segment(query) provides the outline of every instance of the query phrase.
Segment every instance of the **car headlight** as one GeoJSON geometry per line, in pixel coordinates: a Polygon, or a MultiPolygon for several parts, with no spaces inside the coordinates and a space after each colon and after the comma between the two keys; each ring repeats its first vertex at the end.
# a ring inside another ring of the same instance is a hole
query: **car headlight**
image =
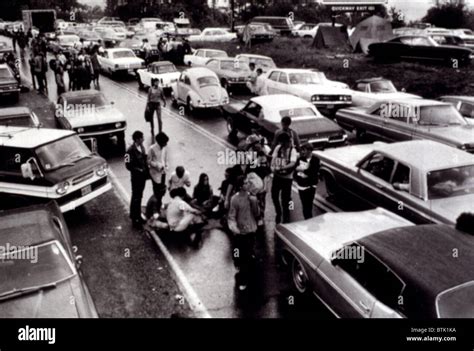
{"type": "Polygon", "coordinates": [[[340,101],[345,100],[345,97],[343,96],[339,96],[339,100],[342,100],[340,101]]]}
{"type": "Polygon", "coordinates": [[[103,164],[98,168],[96,170],[96,175],[100,177],[103,177],[107,175],[108,173],[108,166],[107,164],[103,164]]]}
{"type": "Polygon", "coordinates": [[[316,95],[314,95],[313,97],[312,95],[311,101],[315,102],[313,101],[319,101],[320,99],[320,97],[316,95]]]}
{"type": "Polygon", "coordinates": [[[123,124],[119,122],[118,121],[115,125],[116,128],[120,128],[122,125],[123,124]]]}
{"type": "Polygon", "coordinates": [[[63,182],[57,185],[56,189],[56,193],[59,195],[64,195],[67,191],[70,185],[69,182],[65,181],[67,182],[63,182]]]}
{"type": "Polygon", "coordinates": [[[467,145],[462,145],[458,148],[465,151],[466,149],[467,151],[467,145]]]}
{"type": "Polygon", "coordinates": [[[84,132],[84,128],[77,128],[76,132],[77,130],[77,133],[83,133],[84,132]]]}

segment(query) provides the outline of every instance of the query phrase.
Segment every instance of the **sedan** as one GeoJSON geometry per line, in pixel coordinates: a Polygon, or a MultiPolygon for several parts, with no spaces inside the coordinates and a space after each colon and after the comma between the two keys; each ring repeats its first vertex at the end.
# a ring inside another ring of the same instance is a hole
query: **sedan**
{"type": "Polygon", "coordinates": [[[237,34],[229,32],[227,29],[219,28],[205,28],[200,34],[196,35],[190,35],[187,39],[191,42],[229,42],[237,39],[237,34]]]}
{"type": "Polygon", "coordinates": [[[255,64],[256,69],[261,68],[263,73],[267,73],[270,70],[276,68],[276,65],[272,58],[267,56],[252,54],[240,54],[235,57],[236,60],[246,63],[248,66],[251,62],[255,64]]]}
{"type": "Polygon", "coordinates": [[[368,135],[388,142],[422,139],[437,141],[469,152],[474,153],[474,126],[470,125],[451,104],[433,100],[419,99],[397,99],[393,100],[382,100],[367,108],[351,108],[339,110],[336,114],[336,119],[339,125],[348,130],[355,131],[359,140],[368,135]]]}
{"type": "Polygon", "coordinates": [[[196,49],[192,54],[184,55],[184,63],[189,66],[200,66],[204,65],[209,59],[213,58],[228,57],[227,53],[222,50],[208,49],[196,49]]]}
{"type": "Polygon", "coordinates": [[[125,149],[125,132],[127,123],[125,116],[106,99],[103,93],[93,89],[89,90],[74,91],[63,93],[58,100],[56,115],[56,119],[59,125],[63,129],[70,129],[76,131],[82,139],[93,138],[105,138],[116,137],[118,146],[121,151],[125,149]]]}
{"type": "Polygon", "coordinates": [[[180,72],[176,68],[174,64],[168,61],[160,61],[152,63],[145,69],[141,69],[137,70],[137,77],[140,88],[150,87],[152,79],[158,79],[160,86],[164,89],[171,89],[172,85],[176,83],[180,76],[180,72]]]}
{"type": "Polygon", "coordinates": [[[107,49],[103,51],[105,52],[97,57],[101,66],[101,70],[110,74],[123,73],[135,73],[139,69],[145,67],[145,61],[142,59],[137,57],[134,52],[130,49],[124,48],[116,48],[112,49],[107,49]]]}
{"type": "Polygon", "coordinates": [[[275,231],[277,248],[285,263],[289,266],[293,284],[298,293],[315,295],[337,318],[404,318],[420,320],[440,318],[474,318],[472,299],[474,291],[474,275],[472,268],[474,261],[474,238],[447,225],[426,225],[416,226],[394,214],[379,208],[363,212],[329,213],[303,221],[278,225],[275,231]],[[453,260],[454,248],[466,253],[453,260]]]}
{"type": "Polygon", "coordinates": [[[77,247],[73,247],[66,223],[56,203],[52,202],[47,205],[40,205],[2,212],[0,220],[0,247],[7,248],[8,252],[2,251],[0,257],[3,263],[0,267],[3,278],[0,283],[0,315],[4,318],[97,318],[98,314],[84,279],[80,270],[81,256],[76,255],[77,247]]]}
{"type": "Polygon", "coordinates": [[[330,146],[336,146],[345,144],[346,140],[346,134],[337,124],[321,115],[317,109],[310,103],[300,98],[290,95],[281,95],[254,97],[247,104],[237,103],[230,104],[224,107],[224,115],[227,121],[227,126],[230,140],[236,140],[239,130],[249,135],[253,129],[258,129],[269,140],[273,140],[274,134],[280,127],[281,119],[286,116],[290,117],[292,121],[291,127],[298,133],[301,143],[310,143],[316,148],[324,148],[330,146]]]}
{"type": "Polygon", "coordinates": [[[242,42],[246,39],[250,39],[251,44],[252,43],[271,42],[275,38],[276,34],[270,24],[264,23],[258,23],[254,22],[246,25],[235,27],[238,37],[242,42]],[[250,35],[250,38],[246,38],[246,35],[250,35]]]}
{"type": "Polygon", "coordinates": [[[474,97],[470,96],[442,96],[439,100],[444,102],[451,103],[470,124],[474,124],[474,97]]]}
{"type": "Polygon", "coordinates": [[[374,43],[369,45],[369,55],[380,61],[387,61],[403,59],[427,60],[444,62],[449,66],[453,66],[456,62],[458,66],[466,65],[470,63],[472,53],[470,49],[445,45],[440,45],[429,36],[412,35],[398,37],[382,43],[374,43]]]}
{"type": "Polygon", "coordinates": [[[20,90],[20,84],[15,74],[10,67],[6,64],[0,64],[0,96],[13,96],[14,100],[17,101],[19,100],[20,90]]]}
{"type": "Polygon", "coordinates": [[[216,73],[220,81],[222,86],[228,91],[232,88],[237,87],[245,87],[251,73],[249,68],[246,62],[238,60],[234,58],[213,58],[206,62],[205,67],[211,70],[216,73]]]}
{"type": "Polygon", "coordinates": [[[182,72],[179,79],[172,87],[173,105],[185,104],[190,113],[197,109],[221,108],[221,107],[229,103],[229,97],[226,90],[220,85],[219,79],[214,72],[206,68],[191,68],[182,72]]]}
{"type": "Polygon", "coordinates": [[[80,42],[80,40],[79,36],[75,35],[58,35],[55,40],[49,42],[49,49],[53,52],[57,52],[65,50],[70,50],[75,48],[80,42]]]}
{"type": "Polygon", "coordinates": [[[454,224],[461,213],[474,211],[474,156],[465,152],[440,143],[426,140],[417,140],[390,144],[380,143],[350,146],[324,151],[316,151],[315,155],[321,160],[321,174],[324,180],[328,195],[336,198],[349,192],[363,202],[374,207],[383,207],[417,224],[435,223],[454,224]]]}

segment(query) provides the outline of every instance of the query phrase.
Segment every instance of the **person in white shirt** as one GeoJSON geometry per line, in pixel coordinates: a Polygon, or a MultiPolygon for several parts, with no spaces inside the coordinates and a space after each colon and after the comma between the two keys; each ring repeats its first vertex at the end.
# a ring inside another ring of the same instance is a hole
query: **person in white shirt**
{"type": "Polygon", "coordinates": [[[257,78],[255,84],[255,89],[254,94],[259,95],[265,95],[265,79],[263,74],[263,70],[260,68],[258,68],[257,71],[257,78]]]}
{"type": "Polygon", "coordinates": [[[182,188],[185,190],[185,194],[184,199],[188,202],[192,200],[190,196],[187,193],[185,187],[190,187],[191,185],[190,177],[190,173],[181,166],[178,166],[172,174],[169,180],[169,186],[168,188],[170,192],[174,189],[182,188]]]}
{"type": "Polygon", "coordinates": [[[168,157],[167,146],[169,138],[166,134],[161,132],[162,133],[157,134],[155,138],[156,143],[151,146],[148,152],[147,160],[149,167],[149,171],[152,182],[153,192],[156,202],[155,204],[157,212],[161,211],[162,199],[166,192],[166,174],[168,170],[168,157]]]}

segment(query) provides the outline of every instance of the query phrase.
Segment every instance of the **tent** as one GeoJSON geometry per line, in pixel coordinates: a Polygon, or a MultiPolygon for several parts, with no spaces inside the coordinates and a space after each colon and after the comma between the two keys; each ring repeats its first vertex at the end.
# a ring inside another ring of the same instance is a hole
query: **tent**
{"type": "Polygon", "coordinates": [[[319,26],[318,30],[313,42],[312,46],[318,48],[345,48],[349,46],[347,31],[345,26],[340,27],[338,26],[319,26]]]}
{"type": "Polygon", "coordinates": [[[388,20],[379,17],[374,15],[360,22],[352,33],[349,39],[354,51],[361,51],[367,54],[368,52],[368,46],[372,43],[385,41],[390,39],[394,37],[392,29],[391,24],[388,20]]]}

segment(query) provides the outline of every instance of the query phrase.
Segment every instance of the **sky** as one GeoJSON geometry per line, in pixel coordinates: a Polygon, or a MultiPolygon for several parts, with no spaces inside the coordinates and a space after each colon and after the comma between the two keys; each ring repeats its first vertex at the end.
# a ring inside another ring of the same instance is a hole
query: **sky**
{"type": "Polygon", "coordinates": [[[79,3],[85,4],[91,6],[95,6],[97,5],[102,7],[103,9],[105,6],[106,0],[78,0],[79,3]]]}
{"type": "MultiPolygon", "coordinates": [[[[428,9],[434,5],[434,0],[388,0],[388,6],[389,8],[393,6],[402,11],[408,21],[413,20],[421,19],[426,13],[428,9]]],[[[474,10],[474,0],[466,0],[467,6],[474,10]]]]}

